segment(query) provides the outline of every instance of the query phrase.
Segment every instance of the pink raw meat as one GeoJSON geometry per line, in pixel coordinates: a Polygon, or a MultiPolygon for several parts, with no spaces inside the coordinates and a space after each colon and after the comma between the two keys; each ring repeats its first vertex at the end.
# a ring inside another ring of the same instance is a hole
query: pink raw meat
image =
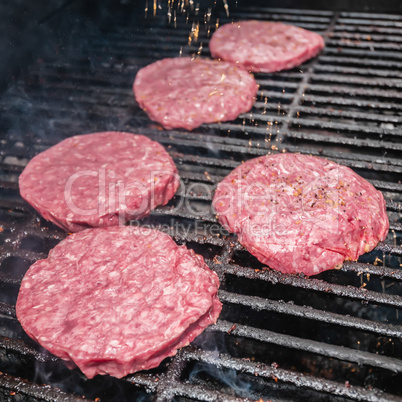
{"type": "Polygon", "coordinates": [[[230,63],[220,62],[213,60],[184,58],[169,58],[158,61],[145,67],[138,72],[134,82],[133,88],[136,99],[141,108],[145,110],[151,119],[160,123],[165,129],[180,128],[191,130],[205,123],[209,123],[233,120],[240,114],[251,110],[258,87],[253,76],[246,71],[230,63]]]}
{"type": "Polygon", "coordinates": [[[248,21],[241,21],[223,25],[213,34],[209,44],[210,50],[213,57],[234,63],[254,72],[274,72],[292,68],[300,65],[305,61],[317,55],[324,47],[324,41],[321,35],[295,26],[276,22],[250,20],[248,21]]]}
{"type": "Polygon", "coordinates": [[[29,203],[44,217],[69,232],[75,232],[89,227],[114,226],[129,220],[142,218],[158,205],[164,205],[174,196],[179,184],[176,166],[162,145],[143,136],[119,132],[102,132],[71,137],[35,156],[28,164],[20,176],[19,183],[21,196],[29,203]]]}
{"type": "Polygon", "coordinates": [[[165,358],[176,354],[178,348],[186,346],[209,325],[216,322],[222,307],[217,296],[219,281],[217,275],[207,267],[202,257],[183,246],[179,246],[167,235],[157,230],[128,226],[88,229],[69,236],[50,251],[48,258],[34,263],[23,278],[16,306],[17,317],[27,334],[55,355],[66,361],[69,366],[77,365],[87,377],[91,378],[98,374],[109,374],[119,378],[131,373],[156,367],[165,358]]]}
{"type": "Polygon", "coordinates": [[[356,260],[360,255],[373,249],[379,241],[383,241],[387,236],[389,224],[383,195],[364,179],[348,168],[322,158],[291,153],[270,155],[249,160],[235,169],[218,185],[213,201],[214,207],[223,226],[230,231],[238,234],[240,243],[246,247],[248,251],[270,267],[285,273],[303,273],[307,275],[314,275],[326,270],[338,267],[345,260],[356,260]]]}

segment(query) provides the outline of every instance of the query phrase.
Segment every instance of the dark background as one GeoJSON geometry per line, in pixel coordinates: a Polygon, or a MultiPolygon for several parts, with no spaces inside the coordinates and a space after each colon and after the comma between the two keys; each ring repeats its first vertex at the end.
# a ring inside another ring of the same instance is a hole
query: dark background
{"type": "MultiPolygon", "coordinates": [[[[133,25],[137,18],[142,18],[146,0],[8,0],[2,0],[0,4],[0,49],[1,53],[0,74],[0,91],[5,89],[23,74],[25,66],[34,60],[52,53],[56,46],[61,52],[64,43],[68,43],[70,37],[76,30],[87,30],[92,32],[96,30],[106,31],[116,24],[126,23],[129,19],[133,25]]],[[[230,9],[234,7],[267,7],[307,9],[334,10],[365,12],[385,12],[397,14],[402,14],[402,0],[336,0],[332,1],[302,0],[227,0],[230,9]]],[[[201,9],[213,8],[214,0],[198,0],[201,9]]],[[[216,0],[215,13],[223,10],[223,0],[216,0]]],[[[166,6],[168,0],[158,0],[162,7],[166,6]]],[[[150,7],[154,0],[148,0],[150,7]]]]}

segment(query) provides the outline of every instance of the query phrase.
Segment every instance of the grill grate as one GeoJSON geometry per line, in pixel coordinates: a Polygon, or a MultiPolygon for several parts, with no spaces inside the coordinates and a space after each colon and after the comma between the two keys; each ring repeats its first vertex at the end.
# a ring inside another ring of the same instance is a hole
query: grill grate
{"type": "Polygon", "coordinates": [[[1,155],[0,244],[0,394],[7,400],[77,401],[82,399],[107,401],[138,400],[210,401],[265,400],[401,400],[402,361],[401,280],[402,246],[401,122],[402,74],[402,28],[400,15],[232,7],[229,15],[200,16],[198,38],[191,29],[195,23],[192,14],[188,19],[178,11],[169,24],[165,14],[138,20],[136,27],[120,25],[105,33],[76,33],[58,54],[32,64],[23,78],[14,83],[0,99],[1,121],[3,132],[1,155]],[[157,209],[141,223],[160,228],[205,257],[209,266],[217,272],[221,280],[220,298],[224,305],[220,319],[193,343],[156,369],[132,375],[120,380],[109,378],[86,380],[79,372],[67,370],[58,359],[44,352],[23,333],[15,317],[15,303],[21,278],[31,263],[45,256],[66,234],[41,219],[23,202],[18,193],[18,176],[30,158],[69,135],[107,129],[129,131],[144,134],[164,145],[174,158],[185,185],[169,205],[157,209]],[[391,228],[387,241],[356,262],[346,262],[340,270],[325,272],[313,278],[285,275],[268,269],[248,254],[237,242],[235,236],[217,236],[217,221],[209,206],[217,183],[242,161],[271,152],[282,151],[320,155],[352,168],[384,192],[391,228]],[[250,18],[283,21],[322,33],[326,40],[326,48],[319,57],[294,70],[271,74],[255,74],[260,87],[257,101],[251,111],[228,123],[204,125],[190,133],[182,131],[162,131],[136,106],[130,87],[138,69],[159,58],[198,54],[208,57],[208,32],[213,32],[218,17],[219,23],[250,18]]]}

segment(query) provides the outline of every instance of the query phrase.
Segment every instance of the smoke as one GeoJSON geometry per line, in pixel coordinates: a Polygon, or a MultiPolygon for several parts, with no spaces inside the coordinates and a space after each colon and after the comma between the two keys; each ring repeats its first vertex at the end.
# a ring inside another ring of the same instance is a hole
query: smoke
{"type": "MultiPolygon", "coordinates": [[[[204,384],[206,381],[210,387],[211,383],[217,388],[224,388],[226,392],[232,393],[244,397],[250,397],[251,382],[248,380],[243,379],[242,376],[233,369],[229,368],[220,368],[216,366],[202,362],[196,362],[192,368],[188,376],[188,382],[195,384],[204,384]]],[[[222,332],[217,333],[205,331],[194,340],[193,344],[199,347],[203,350],[207,350],[212,352],[218,356],[220,353],[227,353],[225,342],[225,336],[222,332]]]]}
{"type": "Polygon", "coordinates": [[[230,392],[237,396],[248,397],[250,396],[251,383],[242,379],[235,369],[228,369],[226,368],[220,369],[215,366],[201,362],[197,362],[194,366],[189,377],[189,382],[197,384],[198,383],[209,382],[220,383],[226,391],[230,390],[230,392]]]}

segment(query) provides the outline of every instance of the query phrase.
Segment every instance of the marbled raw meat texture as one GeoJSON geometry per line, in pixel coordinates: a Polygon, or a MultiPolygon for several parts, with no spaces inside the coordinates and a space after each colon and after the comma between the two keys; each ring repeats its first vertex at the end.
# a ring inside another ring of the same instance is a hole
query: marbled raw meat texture
{"type": "Polygon", "coordinates": [[[133,86],[136,101],[152,120],[159,122],[165,129],[180,128],[191,130],[205,123],[221,122],[235,119],[240,114],[250,110],[257,94],[258,86],[253,76],[246,71],[229,63],[212,60],[182,57],[183,58],[167,58],[151,64],[143,68],[137,73],[133,86]]]}
{"type": "Polygon", "coordinates": [[[324,41],[321,35],[292,25],[275,22],[248,20],[223,25],[213,34],[209,44],[211,55],[216,58],[235,63],[252,72],[274,72],[297,67],[307,60],[316,56],[324,47],[324,41]]]}
{"type": "Polygon", "coordinates": [[[35,156],[28,164],[20,176],[19,183],[21,196],[44,217],[69,232],[74,232],[91,227],[112,226],[120,224],[131,219],[138,219],[148,215],[157,205],[165,205],[174,195],[179,185],[179,180],[175,164],[162,145],[144,136],[120,132],[102,132],[71,137],[35,156]]]}
{"type": "Polygon", "coordinates": [[[217,296],[219,284],[218,276],[208,268],[202,257],[183,246],[179,246],[167,235],[153,228],[115,227],[88,229],[69,236],[50,251],[48,258],[34,263],[23,278],[16,306],[17,317],[27,334],[52,353],[66,361],[69,366],[77,365],[87,377],[91,378],[97,374],[109,374],[119,378],[131,373],[156,367],[167,357],[176,354],[178,348],[186,346],[209,325],[216,322],[222,307],[217,296]]]}
{"type": "Polygon", "coordinates": [[[269,267],[285,273],[303,273],[307,275],[315,275],[325,270],[337,267],[345,260],[355,260],[364,253],[372,250],[378,242],[386,238],[389,227],[384,196],[364,179],[348,168],[322,158],[297,154],[283,154],[269,155],[249,160],[232,171],[217,187],[213,201],[214,207],[223,226],[228,230],[238,234],[240,243],[246,247],[248,251],[269,267]]]}

